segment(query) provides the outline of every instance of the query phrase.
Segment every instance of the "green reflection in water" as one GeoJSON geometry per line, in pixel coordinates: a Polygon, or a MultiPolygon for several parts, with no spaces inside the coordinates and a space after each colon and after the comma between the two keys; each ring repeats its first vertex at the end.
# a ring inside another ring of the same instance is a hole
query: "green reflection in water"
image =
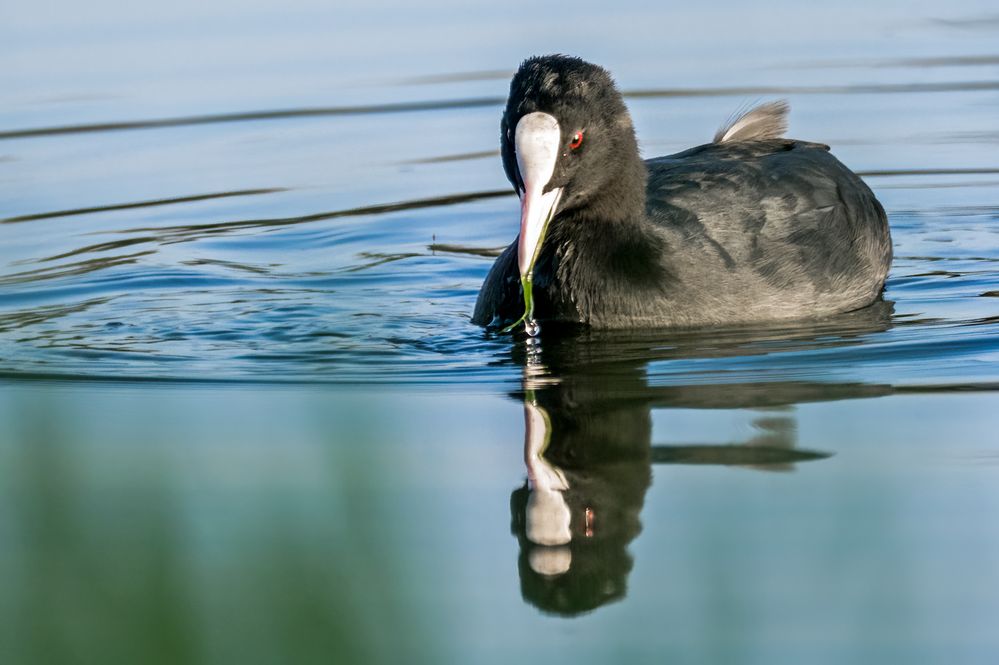
{"type": "MultiPolygon", "coordinates": [[[[392,494],[369,491],[391,481],[392,474],[373,466],[363,451],[371,434],[332,422],[307,407],[280,424],[256,417],[240,425],[248,410],[267,408],[267,396],[220,395],[212,391],[98,391],[97,399],[76,391],[33,387],[2,390],[2,489],[1,624],[4,663],[378,662],[435,661],[432,634],[424,628],[395,537],[383,501],[392,501],[392,494]]],[[[277,400],[294,409],[294,394],[277,400]]]]}

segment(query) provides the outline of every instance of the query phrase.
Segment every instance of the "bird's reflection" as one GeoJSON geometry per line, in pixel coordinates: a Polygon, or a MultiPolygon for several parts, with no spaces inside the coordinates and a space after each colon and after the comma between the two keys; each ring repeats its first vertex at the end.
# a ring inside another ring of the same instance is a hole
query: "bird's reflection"
{"type": "Polygon", "coordinates": [[[626,399],[620,405],[574,395],[583,401],[557,405],[548,400],[549,391],[541,391],[525,399],[525,456],[528,478],[524,486],[512,493],[513,530],[520,542],[519,566],[523,597],[542,609],[565,615],[579,614],[623,597],[632,562],[627,546],[641,531],[639,515],[651,478],[651,411],[626,399]]]}
{"type": "MultiPolygon", "coordinates": [[[[524,448],[527,481],[511,495],[512,531],[521,545],[518,562],[523,598],[544,611],[565,616],[579,615],[624,597],[633,560],[627,548],[641,531],[640,513],[651,481],[653,464],[710,464],[789,472],[799,463],[829,457],[829,453],[798,448],[794,403],[882,395],[892,389],[881,385],[792,382],[649,387],[644,368],[658,353],[650,346],[645,354],[627,354],[628,360],[611,360],[615,349],[603,349],[591,339],[565,334],[532,341],[523,347],[523,390],[516,397],[523,400],[525,425],[524,448]],[[744,441],[655,446],[652,441],[652,409],[669,407],[754,409],[755,435],[744,441]]],[[[859,316],[855,312],[845,319],[851,332],[880,329],[888,327],[890,304],[882,303],[859,316]]],[[[794,340],[808,345],[807,331],[800,328],[794,331],[794,340]]],[[[829,343],[828,321],[820,332],[823,345],[829,343]]]]}

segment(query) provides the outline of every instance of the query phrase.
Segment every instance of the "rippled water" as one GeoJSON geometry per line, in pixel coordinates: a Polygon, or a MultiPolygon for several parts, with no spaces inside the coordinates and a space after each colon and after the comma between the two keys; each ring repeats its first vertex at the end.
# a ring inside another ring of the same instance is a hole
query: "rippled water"
{"type": "MultiPolygon", "coordinates": [[[[509,340],[488,338],[467,322],[476,293],[495,253],[515,235],[516,199],[506,191],[495,149],[496,122],[504,86],[499,73],[488,71],[380,82],[377,90],[403,102],[129,119],[106,104],[107,122],[76,123],[74,101],[47,126],[13,116],[3,134],[5,209],[0,230],[3,263],[0,330],[0,371],[19,377],[204,379],[357,382],[508,382],[518,377],[509,340]],[[485,87],[493,94],[477,98],[472,92],[485,87]]],[[[789,84],[647,89],[630,83],[628,66],[615,68],[629,96],[646,154],[666,152],[708,137],[714,124],[746,99],[779,91],[794,103],[794,134],[834,144],[841,158],[867,177],[890,210],[897,257],[885,296],[896,308],[890,319],[832,346],[824,334],[818,354],[801,335],[764,357],[711,360],[715,346],[752,349],[755,336],[736,330],[604,340],[608,358],[621,352],[684,357],[697,364],[697,372],[792,371],[819,377],[857,370],[858,360],[881,380],[966,382],[995,378],[982,355],[993,353],[997,252],[994,143],[956,139],[955,121],[965,135],[995,130],[978,108],[994,105],[993,62],[943,57],[934,69],[914,59],[886,60],[860,72],[885,70],[884,83],[852,85],[858,66],[848,61],[774,63],[752,70],[756,80],[792,80],[789,84]],[[902,123],[922,133],[888,133],[886,128],[902,123]],[[940,116],[939,96],[959,106],[940,116]]],[[[687,364],[650,367],[652,375],[687,373],[687,364]]]]}
{"type": "MultiPolygon", "coordinates": [[[[506,382],[518,376],[509,338],[488,337],[468,322],[478,288],[496,248],[509,238],[515,212],[512,197],[480,192],[292,216],[247,218],[246,214],[293,201],[292,192],[257,192],[236,198],[50,216],[40,219],[9,218],[0,230],[6,253],[13,253],[3,280],[3,371],[13,376],[200,380],[209,372],[213,380],[506,382]],[[172,207],[213,210],[177,212],[172,207]]],[[[897,258],[884,296],[892,308],[879,307],[876,315],[777,329],[581,335],[581,351],[605,358],[652,359],[651,377],[743,372],[745,380],[762,371],[826,378],[862,373],[882,381],[964,383],[996,380],[996,341],[999,328],[997,212],[984,207],[891,212],[897,258]]]]}
{"type": "Polygon", "coordinates": [[[51,13],[11,7],[0,41],[12,65],[0,73],[0,517],[1,641],[15,663],[83,654],[105,661],[271,660],[478,662],[531,656],[589,662],[704,657],[730,662],[933,662],[943,652],[986,663],[998,650],[999,531],[995,529],[999,366],[999,15],[987,5],[778,7],[762,12],[737,5],[651,9],[634,4],[580,5],[572,18],[549,8],[357,7],[175,4],[135,9],[111,1],[51,13]],[[732,111],[756,99],[789,98],[792,136],[826,143],[868,182],[888,209],[896,255],[882,304],[829,320],[775,327],[544,335],[537,344],[485,333],[468,322],[478,289],[494,257],[516,234],[518,207],[498,163],[498,120],[509,75],[521,58],[544,50],[576,53],[610,67],[628,98],[645,156],[674,152],[706,140],[732,111]],[[540,545],[531,520],[543,488],[523,484],[527,474],[560,483],[574,534],[568,545],[540,545]]]}

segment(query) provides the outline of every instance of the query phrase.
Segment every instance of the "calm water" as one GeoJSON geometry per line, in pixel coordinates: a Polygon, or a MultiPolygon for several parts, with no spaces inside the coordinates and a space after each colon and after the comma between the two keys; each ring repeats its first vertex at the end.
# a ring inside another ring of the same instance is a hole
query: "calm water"
{"type": "Polygon", "coordinates": [[[148,7],[112,2],[5,8],[0,33],[0,370],[0,655],[4,662],[501,662],[534,657],[553,662],[994,662],[999,650],[999,398],[999,13],[988,3],[841,3],[811,10],[790,2],[750,10],[735,2],[669,11],[637,3],[579,4],[571,15],[526,4],[469,9],[460,4],[329,8],[326,3],[194,3],[148,7]],[[825,142],[868,181],[889,211],[896,257],[882,304],[832,320],[768,328],[543,336],[537,344],[487,334],[468,323],[475,296],[495,254],[515,236],[518,211],[498,163],[498,121],[508,79],[520,58],[551,51],[573,52],[610,68],[627,95],[646,157],[703,143],[736,108],[759,99],[789,98],[792,136],[825,142]]]}

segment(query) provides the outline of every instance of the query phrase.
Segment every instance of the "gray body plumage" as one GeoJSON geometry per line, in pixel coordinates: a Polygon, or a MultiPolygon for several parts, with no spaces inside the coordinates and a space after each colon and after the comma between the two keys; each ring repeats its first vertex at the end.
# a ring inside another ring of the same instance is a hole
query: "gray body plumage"
{"type": "MultiPolygon", "coordinates": [[[[716,142],[643,162],[637,157],[634,172],[604,177],[607,196],[592,195],[593,204],[557,212],[533,268],[537,320],[576,322],[602,328],[641,327],[683,327],[822,317],[867,306],[879,298],[891,261],[891,245],[886,214],[868,186],[819,144],[774,138],[774,126],[782,127],[786,106],[767,106],[753,123],[752,111],[719,132],[716,142]],[[615,189],[628,189],[616,179],[640,177],[645,176],[645,205],[616,216],[612,196],[615,189]]],[[[500,325],[516,320],[523,311],[515,241],[497,260],[482,287],[472,320],[481,325],[500,325]]]]}

